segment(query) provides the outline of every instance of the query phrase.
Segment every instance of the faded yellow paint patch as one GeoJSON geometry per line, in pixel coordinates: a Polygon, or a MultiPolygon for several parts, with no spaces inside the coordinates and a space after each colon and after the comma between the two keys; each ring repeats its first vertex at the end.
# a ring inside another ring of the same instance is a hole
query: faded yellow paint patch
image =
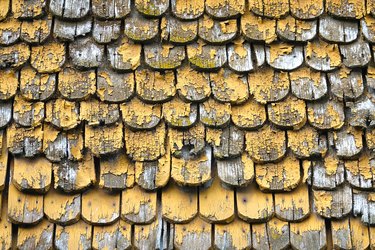
{"type": "Polygon", "coordinates": [[[133,188],[129,188],[122,191],[121,212],[121,217],[126,220],[136,223],[148,223],[154,220],[156,216],[157,210],[157,192],[147,192],[143,190],[136,184],[133,188]]]}
{"type": "MultiPolygon", "coordinates": [[[[131,238],[132,234],[131,225],[122,220],[120,220],[114,224],[103,226],[94,226],[92,240],[92,249],[100,249],[104,245],[104,249],[109,248],[107,249],[112,249],[116,248],[121,249],[126,249],[130,248],[131,244],[131,238]],[[107,243],[111,242],[111,244],[103,245],[103,242],[107,243]]],[[[91,244],[87,247],[90,248],[91,244]]]]}
{"type": "Polygon", "coordinates": [[[162,196],[161,201],[163,205],[162,208],[162,213],[163,217],[171,222],[184,223],[189,221],[197,215],[198,211],[198,195],[196,187],[190,190],[184,190],[180,187],[178,187],[174,182],[169,182],[167,186],[162,190],[162,196]]]}
{"type": "Polygon", "coordinates": [[[181,16],[185,16],[186,14],[191,15],[198,15],[204,11],[204,0],[176,0],[175,5],[176,6],[175,9],[176,14],[180,15],[181,16]]]}
{"type": "MultiPolygon", "coordinates": [[[[76,171],[74,172],[75,176],[74,182],[72,182],[73,189],[74,191],[78,191],[88,187],[89,186],[93,183],[94,183],[96,179],[94,161],[93,157],[90,153],[86,152],[84,156],[82,161],[78,162],[78,166],[76,171]]],[[[61,181],[60,178],[59,165],[57,164],[53,164],[54,180],[54,187],[55,189],[59,188],[59,184],[60,182],[64,182],[63,175],[61,181]]]]}
{"type": "Polygon", "coordinates": [[[316,210],[318,214],[327,214],[327,211],[331,210],[332,206],[333,197],[331,192],[326,191],[322,190],[314,190],[313,194],[314,198],[314,205],[316,210]]]}
{"type": "Polygon", "coordinates": [[[6,69],[4,70],[0,70],[0,99],[3,100],[7,100],[14,96],[16,94],[18,87],[18,75],[14,70],[10,69],[6,69]]]}
{"type": "Polygon", "coordinates": [[[192,125],[195,121],[195,119],[192,119],[192,114],[193,110],[190,102],[185,102],[179,98],[175,97],[170,101],[163,104],[163,116],[168,122],[174,126],[188,126],[192,125]]]}
{"type": "MultiPolygon", "coordinates": [[[[21,22],[14,18],[10,17],[0,22],[0,37],[5,38],[8,36],[15,36],[19,37],[19,34],[21,30],[21,22]]],[[[1,20],[1,16],[0,15],[0,18],[1,20]]],[[[0,5],[1,7],[1,2],[0,5]]],[[[0,14],[1,15],[1,12],[0,14]]]]}
{"type": "Polygon", "coordinates": [[[363,0],[348,0],[342,1],[344,0],[326,0],[326,6],[327,12],[328,12],[341,17],[350,17],[354,18],[359,19],[366,15],[366,10],[365,1],[363,0]],[[345,15],[347,14],[344,12],[348,12],[349,15],[345,15]]]}
{"type": "Polygon", "coordinates": [[[92,230],[92,225],[86,224],[83,220],[79,220],[78,222],[71,225],[67,226],[56,225],[55,234],[55,245],[58,247],[65,247],[68,249],[84,249],[87,245],[87,247],[91,246],[92,230]]]}
{"type": "Polygon", "coordinates": [[[54,229],[53,223],[51,223],[47,220],[45,219],[36,225],[32,227],[20,227],[18,231],[17,238],[17,248],[19,249],[32,248],[39,248],[37,247],[43,245],[48,245],[49,242],[52,246],[52,241],[48,241],[47,239],[52,237],[54,229]]]}
{"type": "Polygon", "coordinates": [[[105,190],[96,188],[98,189],[92,189],[82,194],[82,209],[81,207],[82,218],[90,223],[97,224],[105,224],[110,223],[118,219],[120,212],[120,194],[106,192],[105,190]]]}
{"type": "Polygon", "coordinates": [[[51,73],[60,71],[62,66],[65,62],[65,45],[62,43],[51,43],[53,42],[45,44],[32,47],[31,52],[31,59],[30,63],[38,72],[43,73],[51,73]]]}
{"type": "Polygon", "coordinates": [[[282,213],[294,213],[298,213],[301,217],[293,219],[301,220],[307,217],[310,213],[309,189],[306,183],[300,184],[297,188],[290,192],[276,193],[274,194],[275,204],[276,210],[278,210],[282,213]]]}
{"type": "Polygon", "coordinates": [[[78,125],[80,121],[79,118],[78,108],[76,103],[75,102],[71,102],[64,99],[59,98],[52,101],[49,101],[46,105],[45,110],[46,108],[46,115],[45,122],[49,122],[66,130],[72,129],[78,125]]]}
{"type": "Polygon", "coordinates": [[[327,147],[320,147],[320,136],[316,130],[309,126],[305,126],[299,130],[287,130],[288,140],[288,145],[292,150],[295,153],[299,156],[306,158],[318,153],[324,156],[327,151],[327,147]]]}
{"type": "MultiPolygon", "coordinates": [[[[5,133],[2,130],[0,133],[0,190],[1,192],[4,188],[8,165],[8,151],[6,137],[5,133]]],[[[1,205],[1,201],[0,203],[1,205]]]]}
{"type": "Polygon", "coordinates": [[[22,22],[21,29],[21,37],[22,37],[29,42],[37,43],[42,42],[48,37],[51,31],[52,16],[50,14],[47,18],[41,19],[35,19],[31,21],[26,21],[22,22]]]}
{"type": "Polygon", "coordinates": [[[301,222],[296,222],[290,223],[290,232],[291,234],[300,235],[303,237],[307,237],[310,233],[318,231],[322,232],[321,231],[325,230],[325,221],[315,213],[312,213],[311,215],[301,222]]]}
{"type": "Polygon", "coordinates": [[[276,30],[276,21],[271,19],[264,18],[257,16],[250,12],[245,12],[245,13],[241,18],[241,29],[245,36],[246,36],[254,40],[259,40],[264,41],[268,44],[276,40],[277,39],[276,30]]]}
{"type": "Polygon", "coordinates": [[[261,190],[273,190],[288,191],[292,190],[297,187],[301,179],[300,172],[299,164],[299,160],[292,156],[288,156],[280,162],[276,163],[260,164],[255,165],[256,180],[261,190]]]}
{"type": "Polygon", "coordinates": [[[123,148],[124,144],[123,139],[123,125],[121,122],[113,125],[107,126],[98,126],[98,127],[87,125],[85,127],[85,146],[91,150],[93,154],[97,156],[115,152],[123,148]]]}
{"type": "Polygon", "coordinates": [[[3,21],[7,16],[10,9],[10,0],[0,0],[0,21],[3,21]]]}
{"type": "Polygon", "coordinates": [[[320,39],[312,42],[308,42],[307,46],[305,48],[305,54],[306,58],[310,58],[314,56],[319,58],[322,59],[329,61],[330,67],[337,67],[341,65],[341,56],[339,50],[339,48],[337,44],[330,44],[320,39]]]}
{"type": "Polygon", "coordinates": [[[233,190],[223,187],[219,178],[215,177],[213,181],[211,186],[207,188],[199,188],[199,212],[201,216],[211,222],[228,222],[232,221],[235,215],[234,212],[234,205],[235,203],[234,198],[234,194],[233,190]]]}
{"type": "Polygon", "coordinates": [[[231,8],[239,13],[243,14],[244,13],[245,5],[245,1],[243,0],[207,0],[205,1],[206,7],[208,7],[214,9],[219,10],[222,8],[226,8],[230,9],[231,8]]]}
{"type": "Polygon", "coordinates": [[[136,124],[140,126],[151,123],[154,116],[157,120],[161,118],[161,105],[153,105],[147,104],[141,101],[137,98],[132,98],[131,102],[121,104],[120,107],[122,113],[123,121],[128,124],[136,124]]]}
{"type": "Polygon", "coordinates": [[[256,162],[261,162],[274,161],[281,158],[285,155],[286,149],[286,138],[285,132],[272,127],[267,125],[263,127],[257,131],[249,131],[245,133],[246,143],[246,149],[252,159],[256,162]]]}
{"type": "Polygon", "coordinates": [[[132,131],[127,127],[125,127],[125,131],[126,151],[129,156],[134,160],[139,161],[152,160],[156,160],[165,154],[166,131],[164,122],[161,122],[154,130],[150,131],[132,131]]]}
{"type": "Polygon", "coordinates": [[[321,0],[293,0],[295,1],[290,1],[290,9],[293,14],[298,14],[299,17],[301,15],[306,16],[304,15],[312,16],[316,17],[317,16],[321,13],[324,8],[324,2],[321,0]]]}
{"type": "Polygon", "coordinates": [[[350,231],[350,225],[349,218],[345,218],[341,220],[333,220],[331,221],[332,235],[332,239],[334,247],[341,248],[352,249],[352,241],[350,231]]]}
{"type": "Polygon", "coordinates": [[[9,61],[5,59],[0,60],[2,63],[6,63],[2,60],[6,60],[8,65],[8,62],[10,67],[19,67],[26,63],[27,61],[30,57],[30,50],[29,46],[25,43],[18,43],[16,44],[11,46],[3,47],[0,48],[0,54],[5,58],[9,59],[9,61]]]}
{"type": "Polygon", "coordinates": [[[361,222],[360,218],[358,218],[350,217],[350,228],[352,244],[353,245],[353,249],[368,249],[370,242],[369,235],[369,231],[368,227],[361,222]]]}
{"type": "Polygon", "coordinates": [[[50,221],[64,223],[70,222],[68,223],[70,224],[79,220],[81,208],[80,203],[81,198],[80,194],[69,194],[57,191],[53,188],[51,188],[48,193],[44,197],[44,212],[47,217],[50,221]]]}
{"type": "Polygon", "coordinates": [[[344,124],[345,117],[339,112],[341,111],[337,109],[335,104],[333,101],[329,101],[326,105],[326,112],[323,113],[319,112],[315,112],[315,110],[312,106],[308,106],[307,113],[309,122],[315,126],[319,126],[323,128],[325,128],[340,129],[344,124]]]}
{"type": "Polygon", "coordinates": [[[289,73],[290,79],[290,81],[297,81],[301,79],[305,79],[311,81],[313,81],[314,86],[318,87],[320,85],[321,79],[321,72],[317,71],[313,71],[311,68],[307,67],[301,67],[299,68],[294,70],[289,73]]]}
{"type": "Polygon", "coordinates": [[[116,48],[116,53],[118,56],[122,63],[126,64],[126,63],[130,64],[130,69],[134,70],[140,65],[141,59],[141,54],[142,46],[138,44],[135,44],[126,37],[124,36],[121,41],[120,45],[116,48]]]}
{"type": "Polygon", "coordinates": [[[211,179],[211,155],[207,151],[193,158],[188,159],[172,157],[172,161],[171,176],[178,184],[183,185],[199,186],[207,182],[211,179]]]}
{"type": "Polygon", "coordinates": [[[294,48],[294,46],[290,44],[282,43],[277,43],[269,46],[270,56],[270,63],[274,63],[280,56],[291,54],[294,48]]]}
{"type": "Polygon", "coordinates": [[[119,153],[109,159],[100,159],[100,175],[99,188],[109,188],[116,184],[120,176],[124,183],[120,183],[120,186],[126,186],[126,182],[130,179],[134,179],[134,173],[132,173],[134,170],[134,163],[130,161],[130,159],[123,153],[119,153]],[[111,177],[112,175],[115,183],[111,183],[111,177]]]}
{"type": "Polygon", "coordinates": [[[201,100],[208,97],[211,94],[211,90],[209,82],[209,74],[203,73],[196,71],[190,67],[182,67],[177,70],[177,81],[176,88],[182,96],[190,100],[194,100],[196,99],[201,100]],[[195,98],[196,95],[199,98],[195,98]]]}
{"type": "Polygon", "coordinates": [[[371,164],[371,160],[370,156],[366,153],[362,154],[361,153],[360,159],[356,160],[345,161],[345,169],[351,173],[353,175],[357,177],[361,177],[365,180],[374,180],[375,172],[372,165],[371,164]]]}
{"type": "MultiPolygon", "coordinates": [[[[0,237],[1,247],[5,249],[11,249],[12,245],[12,223],[8,220],[7,209],[7,200],[5,197],[0,204],[1,209],[0,222],[0,237]]],[[[3,195],[1,192],[0,194],[3,195]]]]}
{"type": "Polygon", "coordinates": [[[44,9],[46,2],[45,0],[36,0],[31,2],[27,0],[18,0],[16,1],[12,1],[12,7],[11,7],[14,18],[27,17],[37,17],[42,15],[44,11],[44,9]]]}
{"type": "Polygon", "coordinates": [[[47,191],[50,187],[51,183],[52,171],[52,163],[47,160],[46,158],[42,157],[37,157],[30,159],[29,158],[15,157],[14,160],[13,174],[12,179],[13,183],[18,189],[23,190],[31,190],[36,191],[43,192],[47,191]],[[34,166],[31,169],[30,166],[34,166]]]}
{"type": "Polygon", "coordinates": [[[81,71],[67,65],[58,75],[59,79],[58,84],[58,88],[61,94],[65,97],[71,99],[81,98],[85,98],[95,93],[96,89],[96,75],[94,71],[81,71]]]}
{"type": "MultiPolygon", "coordinates": [[[[154,183],[156,188],[164,187],[168,182],[170,177],[171,161],[170,148],[169,144],[167,144],[166,149],[166,153],[162,157],[157,160],[157,169],[155,175],[154,183]]],[[[145,169],[144,162],[136,162],[135,165],[135,178],[137,182],[138,183],[139,183],[141,175],[145,174],[145,169]]]]}
{"type": "Polygon", "coordinates": [[[260,191],[257,187],[255,183],[253,183],[248,186],[249,187],[237,189],[237,204],[238,214],[240,218],[246,221],[253,222],[257,222],[266,220],[272,217],[274,213],[274,205],[273,200],[272,193],[264,193],[260,191]]]}
{"type": "Polygon", "coordinates": [[[137,93],[142,99],[156,101],[164,101],[174,96],[176,92],[175,83],[175,77],[173,71],[165,71],[164,74],[156,71],[152,71],[147,69],[135,71],[135,78],[137,83],[136,88],[137,93]]]}
{"type": "Polygon", "coordinates": [[[222,69],[216,73],[210,73],[210,80],[212,88],[213,96],[220,101],[225,102],[229,102],[233,104],[239,104],[245,102],[249,97],[249,88],[246,77],[237,74],[229,70],[222,69]]]}
{"type": "Polygon", "coordinates": [[[223,246],[227,246],[224,242],[226,243],[228,238],[229,242],[229,246],[233,249],[248,249],[251,244],[251,232],[249,224],[237,218],[235,218],[231,223],[227,224],[215,224],[215,246],[219,249],[223,247],[223,246]]]}
{"type": "Polygon", "coordinates": [[[250,92],[254,97],[257,102],[264,104],[270,101],[276,101],[281,97],[278,97],[277,93],[288,92],[290,83],[289,81],[289,77],[287,72],[275,72],[272,68],[268,67],[258,69],[257,71],[248,74],[248,80],[250,88],[250,92]]]}
{"type": "MultiPolygon", "coordinates": [[[[197,216],[194,220],[187,224],[177,224],[175,225],[174,246],[178,249],[182,247],[180,246],[186,245],[184,246],[189,246],[189,242],[191,245],[191,241],[198,238],[201,239],[210,239],[211,237],[211,225],[206,222],[199,217],[197,216]]],[[[209,242],[204,241],[204,243],[208,243],[209,242]]]]}
{"type": "Polygon", "coordinates": [[[21,192],[12,184],[10,184],[8,194],[8,218],[12,221],[18,223],[26,224],[35,223],[39,221],[43,218],[43,195],[31,194],[21,192]]]}
{"type": "Polygon", "coordinates": [[[287,127],[291,127],[295,130],[297,130],[304,126],[307,120],[306,109],[306,105],[304,101],[293,96],[288,96],[286,99],[280,102],[272,103],[268,105],[268,110],[269,120],[273,123],[280,126],[287,127]]]}
{"type": "Polygon", "coordinates": [[[234,124],[239,127],[244,128],[255,128],[261,126],[266,120],[266,113],[265,106],[258,103],[253,99],[251,99],[241,105],[236,105],[232,106],[231,113],[231,118],[234,124]]]}
{"type": "Polygon", "coordinates": [[[38,144],[42,145],[43,135],[42,125],[34,128],[32,128],[18,127],[14,122],[13,124],[7,127],[7,145],[9,149],[11,152],[16,149],[19,149],[19,144],[23,145],[23,141],[27,138],[29,139],[27,140],[35,140],[35,143],[38,144]]]}

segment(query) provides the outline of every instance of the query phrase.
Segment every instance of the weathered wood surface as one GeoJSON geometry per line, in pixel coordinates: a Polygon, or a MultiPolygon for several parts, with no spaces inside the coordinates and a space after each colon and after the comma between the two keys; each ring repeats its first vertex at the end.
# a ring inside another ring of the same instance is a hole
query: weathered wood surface
{"type": "Polygon", "coordinates": [[[129,0],[114,0],[116,1],[108,0],[92,0],[92,10],[93,14],[99,18],[104,19],[118,19],[123,18],[130,13],[131,7],[131,1],[129,0]]]}
{"type": "Polygon", "coordinates": [[[157,192],[145,192],[137,185],[132,188],[127,189],[122,192],[121,217],[126,220],[132,223],[141,224],[148,224],[153,221],[156,217],[157,213],[157,192]]]}
{"type": "Polygon", "coordinates": [[[71,22],[63,20],[57,19],[54,20],[54,24],[53,31],[55,37],[66,41],[73,41],[78,37],[84,36],[91,31],[92,26],[92,22],[91,18],[88,18],[81,21],[77,21],[71,22]]]}
{"type": "Polygon", "coordinates": [[[55,15],[62,18],[71,19],[80,19],[87,15],[89,13],[90,9],[90,1],[88,0],[51,0],[49,4],[49,10],[55,15]]]}
{"type": "Polygon", "coordinates": [[[358,33],[358,23],[353,21],[348,21],[337,19],[328,15],[324,15],[319,18],[319,35],[324,39],[329,42],[336,43],[348,43],[352,42],[357,39],[358,33]]]}
{"type": "Polygon", "coordinates": [[[80,68],[95,68],[101,65],[103,61],[104,53],[104,46],[96,44],[91,37],[85,38],[80,38],[69,44],[69,54],[74,65],[80,68]]]}
{"type": "Polygon", "coordinates": [[[90,249],[92,240],[92,226],[80,220],[77,223],[67,226],[56,225],[55,232],[55,236],[54,245],[58,250],[62,250],[67,248],[71,249],[90,249]]]}
{"type": "Polygon", "coordinates": [[[122,190],[129,187],[133,186],[134,182],[135,168],[135,164],[129,160],[126,156],[124,152],[122,152],[117,154],[106,157],[102,157],[100,160],[100,174],[99,187],[110,190],[122,190]]]}
{"type": "Polygon", "coordinates": [[[248,131],[245,133],[246,149],[250,156],[254,162],[259,163],[271,162],[276,161],[280,159],[285,155],[286,151],[286,136],[285,132],[268,125],[262,127],[259,131],[248,131]]]}
{"type": "MultiPolygon", "coordinates": [[[[33,101],[45,101],[52,97],[55,92],[57,83],[56,74],[39,74],[36,70],[28,66],[24,66],[20,72],[19,88],[19,92],[25,99],[33,101]]],[[[8,79],[8,84],[11,84],[13,82],[8,79]]]]}
{"type": "Polygon", "coordinates": [[[324,190],[313,190],[314,204],[314,211],[323,217],[328,218],[341,218],[349,214],[352,210],[353,205],[352,202],[352,188],[348,185],[345,185],[338,187],[334,190],[330,191],[324,190]]]}
{"type": "Polygon", "coordinates": [[[213,19],[206,15],[204,17],[199,19],[198,28],[198,34],[201,39],[208,43],[215,44],[220,44],[227,43],[233,39],[234,39],[237,33],[237,23],[236,19],[232,19],[224,21],[217,21],[213,19]]]}
{"type": "Polygon", "coordinates": [[[86,153],[82,162],[73,161],[67,160],[61,161],[63,162],[53,164],[54,184],[54,188],[61,190],[65,192],[76,192],[81,191],[93,184],[96,178],[95,173],[94,160],[91,154],[86,153]]]}
{"type": "Polygon", "coordinates": [[[218,159],[222,159],[236,157],[242,154],[244,147],[245,140],[243,131],[239,129],[232,125],[230,125],[223,129],[214,129],[208,128],[206,131],[206,142],[212,144],[214,157],[218,159]]]}
{"type": "Polygon", "coordinates": [[[242,219],[249,222],[263,222],[267,221],[274,216],[275,211],[273,197],[272,193],[267,193],[261,192],[254,182],[246,187],[237,189],[236,195],[237,201],[238,216],[242,219]]]}
{"type": "Polygon", "coordinates": [[[81,194],[67,194],[51,188],[48,193],[44,197],[44,211],[45,215],[48,219],[48,220],[61,225],[66,225],[71,224],[76,222],[80,219],[81,211],[81,194]]]}
{"type": "Polygon", "coordinates": [[[100,44],[107,44],[112,42],[118,39],[121,33],[121,21],[105,21],[95,20],[93,26],[92,35],[95,41],[100,44]]]}
{"type": "Polygon", "coordinates": [[[53,245],[53,237],[54,225],[47,220],[43,219],[39,224],[34,227],[20,227],[17,234],[17,249],[23,250],[32,249],[36,249],[45,250],[52,249],[53,245]]]}
{"type": "Polygon", "coordinates": [[[218,176],[222,182],[228,185],[233,186],[245,186],[251,183],[254,178],[254,164],[250,158],[247,153],[243,153],[242,156],[231,159],[217,160],[217,166],[218,176]]]}
{"type": "MultiPolygon", "coordinates": [[[[192,42],[197,38],[198,34],[198,21],[182,21],[172,16],[167,15],[167,16],[162,18],[161,25],[161,38],[166,41],[169,41],[174,44],[184,44],[192,42]]],[[[174,2],[180,2],[178,1],[172,1],[172,6],[174,2]]]]}

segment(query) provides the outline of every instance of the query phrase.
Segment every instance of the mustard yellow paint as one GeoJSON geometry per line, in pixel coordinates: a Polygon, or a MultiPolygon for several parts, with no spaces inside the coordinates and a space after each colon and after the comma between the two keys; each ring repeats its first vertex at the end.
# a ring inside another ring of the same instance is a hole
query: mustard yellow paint
{"type": "Polygon", "coordinates": [[[18,231],[17,238],[17,245],[18,249],[22,249],[26,247],[36,248],[41,245],[46,244],[44,241],[46,240],[46,235],[51,236],[53,235],[54,228],[52,223],[51,223],[47,220],[44,219],[39,223],[35,226],[31,227],[20,227],[18,231]],[[34,241],[31,240],[34,244],[30,244],[30,241],[33,237],[34,241]]]}
{"type": "Polygon", "coordinates": [[[14,157],[13,178],[12,180],[14,185],[21,190],[26,188],[27,189],[38,191],[46,191],[50,188],[52,175],[52,163],[47,160],[47,159],[43,157],[28,158],[18,157],[14,157]]]}
{"type": "Polygon", "coordinates": [[[264,193],[259,190],[255,183],[253,183],[248,186],[249,187],[237,189],[237,204],[238,214],[241,219],[252,222],[255,221],[262,221],[267,219],[273,216],[274,212],[274,207],[272,193],[264,193]]]}
{"type": "Polygon", "coordinates": [[[115,221],[119,217],[120,213],[120,193],[110,193],[102,189],[95,188],[97,189],[92,189],[82,194],[82,206],[81,211],[83,219],[90,223],[97,224],[104,224],[109,223],[115,221]]]}
{"type": "Polygon", "coordinates": [[[265,41],[268,45],[269,44],[277,39],[276,30],[276,21],[271,19],[264,18],[257,16],[250,12],[245,12],[245,13],[241,18],[241,30],[244,34],[245,35],[250,36],[252,39],[265,41]]]}
{"type": "Polygon", "coordinates": [[[62,66],[65,62],[65,45],[61,43],[47,43],[47,44],[35,46],[31,50],[31,59],[30,63],[38,72],[43,73],[51,73],[60,71],[62,66]]]}
{"type": "Polygon", "coordinates": [[[213,180],[212,185],[207,188],[199,188],[199,212],[202,217],[211,222],[228,222],[234,219],[234,191],[228,188],[223,187],[219,178],[216,176],[213,180]]]}
{"type": "Polygon", "coordinates": [[[17,75],[15,71],[11,69],[6,69],[4,70],[0,70],[0,99],[4,100],[8,100],[16,94],[18,86],[18,79],[17,75]]]}
{"type": "Polygon", "coordinates": [[[121,211],[121,215],[123,219],[131,218],[133,216],[137,216],[150,218],[150,220],[144,223],[147,223],[155,219],[157,211],[157,192],[148,192],[141,189],[137,184],[133,188],[129,188],[122,191],[121,211]],[[140,214],[140,210],[146,211],[147,215],[140,214]]]}
{"type": "Polygon", "coordinates": [[[164,218],[170,221],[175,222],[181,223],[190,221],[191,219],[195,217],[198,211],[198,200],[196,188],[189,191],[183,189],[177,186],[174,182],[169,182],[167,186],[162,190],[162,196],[161,201],[163,205],[162,208],[162,214],[164,218]]]}
{"type": "Polygon", "coordinates": [[[78,222],[71,225],[66,226],[62,226],[57,224],[56,225],[55,233],[56,245],[60,246],[59,243],[59,239],[65,239],[65,235],[66,236],[67,242],[61,240],[61,243],[68,249],[80,249],[78,250],[84,249],[84,246],[89,242],[91,246],[92,228],[92,226],[86,223],[82,220],[79,220],[78,222]]]}
{"type": "Polygon", "coordinates": [[[64,129],[67,130],[71,129],[75,127],[79,124],[80,120],[79,119],[79,114],[77,108],[77,103],[73,102],[61,98],[57,98],[59,99],[52,100],[46,103],[45,107],[46,111],[46,116],[45,121],[48,122],[52,123],[53,121],[57,122],[58,121],[59,126],[64,129]]]}

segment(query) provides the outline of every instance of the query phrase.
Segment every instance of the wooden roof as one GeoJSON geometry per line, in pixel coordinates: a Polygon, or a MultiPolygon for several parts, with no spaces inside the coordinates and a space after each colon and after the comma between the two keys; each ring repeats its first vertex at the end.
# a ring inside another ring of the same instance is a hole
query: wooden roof
{"type": "Polygon", "coordinates": [[[375,248],[375,67],[373,49],[375,42],[375,0],[47,0],[0,0],[0,249],[130,249],[249,249],[321,249],[325,248],[356,249],[375,248]]]}

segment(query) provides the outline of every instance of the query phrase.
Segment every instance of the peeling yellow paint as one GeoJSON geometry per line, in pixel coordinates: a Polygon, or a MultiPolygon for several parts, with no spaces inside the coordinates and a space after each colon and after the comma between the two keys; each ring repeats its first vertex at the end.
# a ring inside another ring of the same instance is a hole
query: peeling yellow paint
{"type": "Polygon", "coordinates": [[[308,42],[307,46],[305,48],[305,55],[308,59],[313,57],[314,56],[329,61],[330,67],[336,67],[340,66],[341,62],[341,56],[339,50],[339,48],[337,44],[331,44],[327,43],[320,39],[312,42],[308,42]]]}
{"type": "Polygon", "coordinates": [[[62,66],[65,62],[65,45],[61,43],[51,43],[53,42],[45,44],[32,47],[31,52],[31,59],[30,63],[38,72],[43,73],[51,73],[60,71],[62,66]]]}
{"type": "Polygon", "coordinates": [[[142,223],[148,223],[155,219],[157,210],[157,196],[156,192],[147,192],[143,190],[137,185],[132,188],[127,189],[122,192],[122,196],[121,213],[122,218],[126,220],[130,220],[134,217],[147,218],[147,222],[142,220],[142,223]]]}
{"type": "Polygon", "coordinates": [[[276,40],[277,39],[276,30],[276,21],[271,19],[264,18],[257,16],[250,12],[245,12],[245,13],[241,18],[241,29],[245,36],[246,36],[254,40],[260,40],[264,41],[268,44],[276,40]]]}
{"type": "Polygon", "coordinates": [[[300,172],[299,164],[299,160],[293,157],[289,156],[282,161],[278,163],[259,164],[255,165],[256,180],[261,190],[273,190],[288,191],[292,190],[297,187],[301,179],[300,172]]]}
{"type": "Polygon", "coordinates": [[[249,97],[249,88],[246,77],[237,74],[229,70],[222,69],[216,73],[210,73],[210,80],[212,88],[213,95],[220,101],[225,102],[230,102],[234,104],[239,104],[245,102],[249,97]]]}
{"type": "Polygon", "coordinates": [[[288,73],[286,72],[275,72],[272,68],[268,67],[258,69],[257,71],[248,74],[248,80],[250,88],[250,93],[254,95],[255,100],[260,103],[264,104],[270,101],[277,101],[285,96],[279,96],[276,94],[285,92],[286,94],[289,90],[289,85],[290,85],[288,73]]]}
{"type": "Polygon", "coordinates": [[[50,187],[52,175],[52,164],[46,158],[42,157],[37,157],[30,159],[26,158],[16,157],[15,159],[14,157],[13,177],[12,181],[15,186],[20,190],[24,190],[47,191],[50,187]],[[34,166],[31,169],[30,166],[34,166]]]}
{"type": "Polygon", "coordinates": [[[3,100],[7,100],[15,95],[17,91],[18,87],[18,78],[17,74],[14,70],[10,69],[6,69],[4,70],[0,70],[0,99],[3,100]]]}

